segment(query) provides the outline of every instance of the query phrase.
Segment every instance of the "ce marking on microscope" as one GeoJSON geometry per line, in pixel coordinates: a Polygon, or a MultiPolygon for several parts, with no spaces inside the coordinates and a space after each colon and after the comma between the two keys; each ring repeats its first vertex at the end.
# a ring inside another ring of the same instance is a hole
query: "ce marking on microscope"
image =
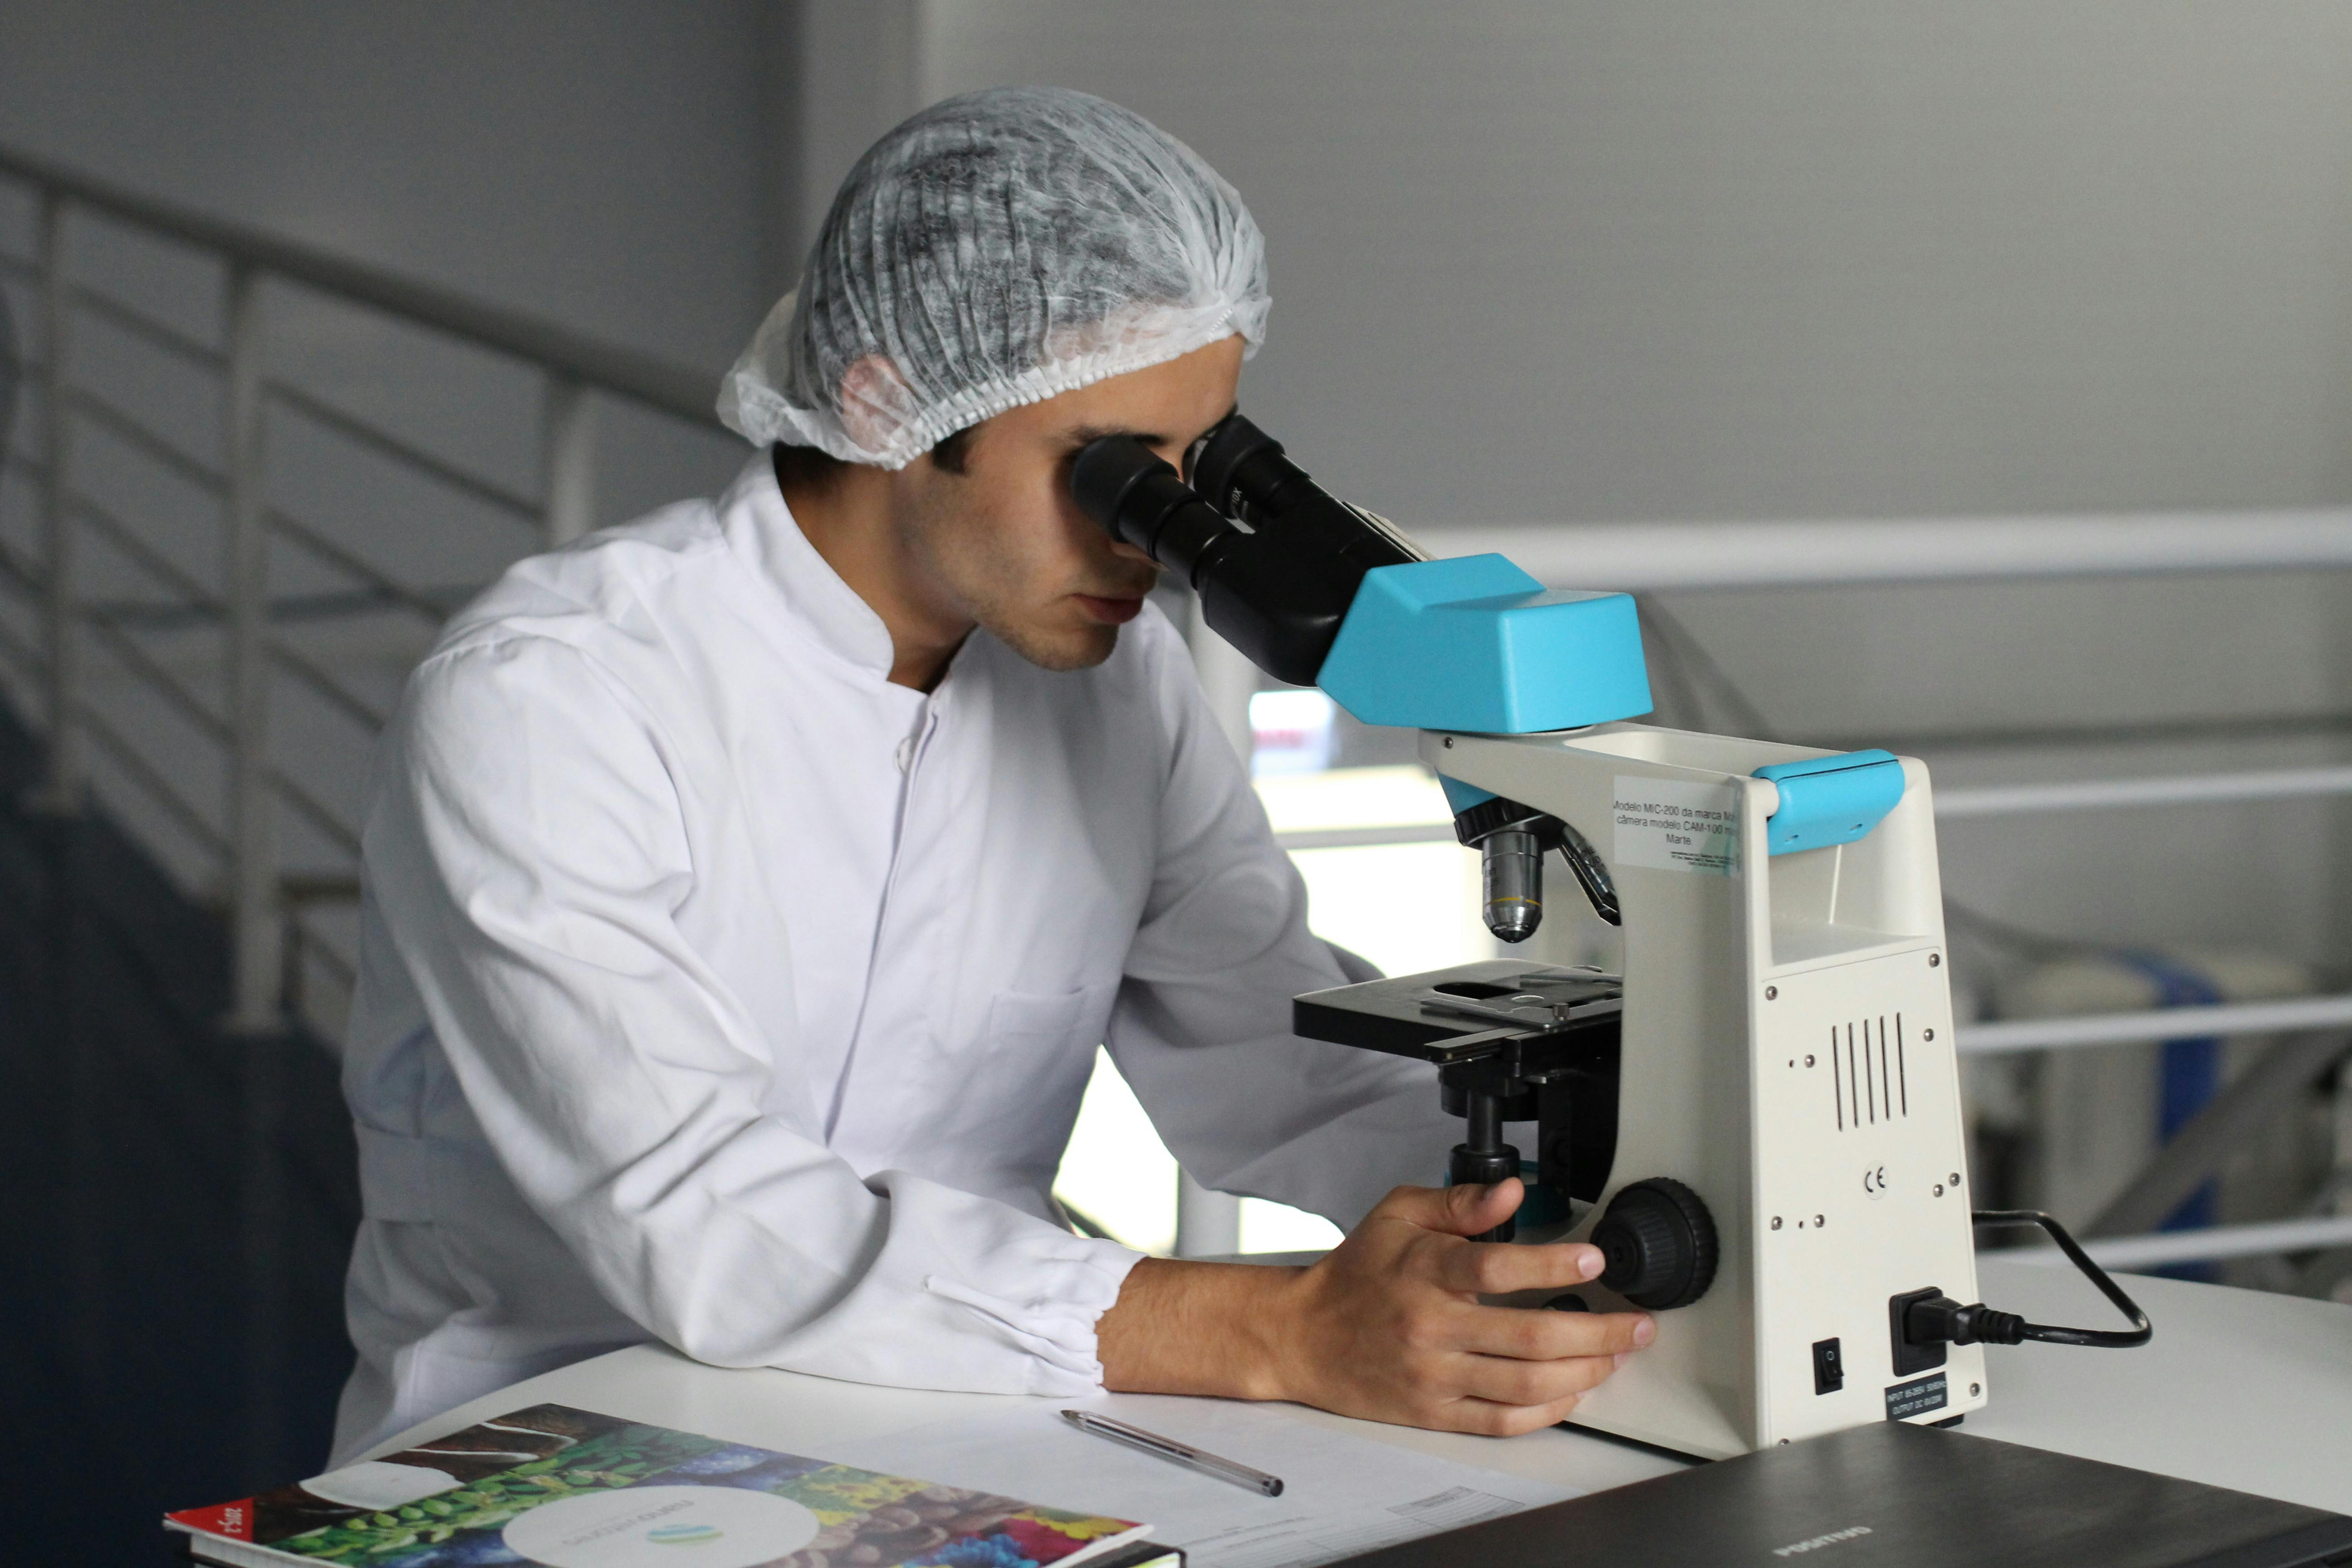
{"type": "Polygon", "coordinates": [[[1884,1164],[1865,1169],[1862,1176],[1862,1185],[1866,1195],[1873,1200],[1883,1198],[1889,1189],[1889,1180],[1886,1168],[1884,1164]]]}

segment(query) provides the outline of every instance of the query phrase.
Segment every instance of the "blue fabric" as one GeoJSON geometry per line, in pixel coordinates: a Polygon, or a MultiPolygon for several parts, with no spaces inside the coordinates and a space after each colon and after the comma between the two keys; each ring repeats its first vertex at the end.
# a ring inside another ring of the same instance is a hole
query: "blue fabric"
{"type": "MultiPolygon", "coordinates": [[[[2221,1040],[2212,1036],[2168,1039],[2163,1042],[2158,1111],[2160,1142],[2168,1142],[2212,1100],[2220,1087],[2221,1040]]],[[[2210,977],[2163,954],[2150,951],[2136,950],[2116,953],[2117,961],[2143,973],[2158,986],[2159,1006],[2211,1005],[2225,999],[2210,977]]],[[[2218,1184],[2209,1182],[2179,1205],[2159,1226],[2160,1230],[2179,1231],[2211,1227],[2218,1220],[2218,1184]]],[[[2206,1279],[2213,1275],[2211,1265],[2198,1263],[2160,1270],[2179,1278],[2206,1279]]]]}

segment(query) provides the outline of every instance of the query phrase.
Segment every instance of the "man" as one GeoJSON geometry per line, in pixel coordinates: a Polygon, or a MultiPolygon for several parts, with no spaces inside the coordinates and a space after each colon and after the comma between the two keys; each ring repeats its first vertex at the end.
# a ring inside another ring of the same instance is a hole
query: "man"
{"type": "Polygon", "coordinates": [[[681,505],[520,566],[459,616],[415,675],[381,756],[366,833],[362,976],[347,1065],[366,1196],[349,1296],[360,1361],[341,1411],[340,1456],[504,1384],[614,1346],[656,1338],[702,1360],[906,1385],[1068,1395],[1108,1387],[1292,1399],[1384,1420],[1501,1434],[1552,1423],[1650,1334],[1647,1318],[1490,1308],[1477,1293],[1575,1284],[1600,1272],[1594,1248],[1471,1244],[1517,1205],[1519,1187],[1387,1190],[1431,1168],[1454,1135],[1423,1066],[1289,1037],[1288,998],[1360,976],[1307,931],[1303,890],[1202,700],[1179,638],[1145,600],[1155,568],[1079,516],[1066,492],[1071,457],[1097,435],[1129,432],[1171,459],[1228,411],[1267,311],[1261,237],[1235,195],[1190,152],[1126,110],[1072,92],[1002,89],[919,114],[868,152],[838,195],[803,279],[730,376],[721,412],[764,451],[717,502],[681,505]],[[1049,1193],[1098,1041],[1107,1045],[1183,1164],[1203,1182],[1360,1224],[1331,1257],[1305,1270],[1155,1259],[1067,1231],[1049,1193]]]}

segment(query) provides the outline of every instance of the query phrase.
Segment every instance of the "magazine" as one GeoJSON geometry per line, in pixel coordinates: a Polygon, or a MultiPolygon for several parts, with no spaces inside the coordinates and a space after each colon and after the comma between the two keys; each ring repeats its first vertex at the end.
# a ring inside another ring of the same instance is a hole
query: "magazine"
{"type": "Polygon", "coordinates": [[[382,1568],[471,1568],[489,1564],[546,1564],[550,1568],[630,1568],[653,1563],[725,1568],[1076,1568],[1083,1563],[1178,1561],[1176,1552],[1129,1552],[1150,1527],[808,1458],[559,1405],[541,1405],[499,1416],[429,1443],[245,1500],[167,1514],[165,1527],[189,1535],[197,1558],[233,1564],[340,1563],[382,1568]]]}

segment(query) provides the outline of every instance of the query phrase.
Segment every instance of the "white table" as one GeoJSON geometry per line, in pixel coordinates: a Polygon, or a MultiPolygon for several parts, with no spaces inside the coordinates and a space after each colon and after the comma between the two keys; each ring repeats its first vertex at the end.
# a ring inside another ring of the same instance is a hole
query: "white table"
{"type": "MultiPolygon", "coordinates": [[[[2153,1343],[2138,1350],[2111,1351],[2032,1344],[1990,1350],[1992,1403],[1966,1425],[1966,1431],[2352,1514],[2352,1306],[2150,1278],[2125,1281],[2158,1327],[2153,1343]]],[[[841,1443],[1003,1407],[1019,1396],[940,1393],[858,1384],[774,1370],[717,1370],[650,1344],[614,1352],[518,1384],[423,1424],[380,1447],[383,1454],[535,1403],[557,1403],[769,1448],[821,1457],[841,1443]]],[[[1349,1419],[1293,1406],[1285,1414],[1401,1447],[1592,1490],[1677,1470],[1677,1462],[1563,1427],[1503,1439],[1425,1432],[1349,1419]]],[[[2104,1325],[2114,1313],[2074,1271],[1985,1258],[1979,1267],[1985,1300],[2039,1321],[2104,1325]]]]}

